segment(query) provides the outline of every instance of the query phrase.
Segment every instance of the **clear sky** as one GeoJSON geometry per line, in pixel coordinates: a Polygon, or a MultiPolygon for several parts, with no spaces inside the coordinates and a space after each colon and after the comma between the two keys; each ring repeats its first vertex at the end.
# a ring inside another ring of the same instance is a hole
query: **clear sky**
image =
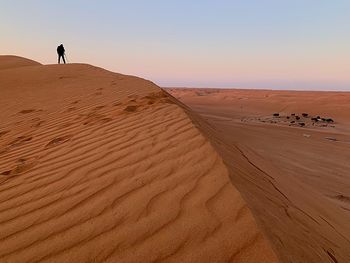
{"type": "Polygon", "coordinates": [[[5,0],[0,0],[0,54],[14,54],[30,58],[46,64],[56,63],[56,46],[62,42],[65,46],[69,62],[83,62],[103,67],[120,73],[136,75],[149,79],[162,86],[221,87],[237,87],[258,88],[350,90],[350,0],[172,0],[5,0]]]}

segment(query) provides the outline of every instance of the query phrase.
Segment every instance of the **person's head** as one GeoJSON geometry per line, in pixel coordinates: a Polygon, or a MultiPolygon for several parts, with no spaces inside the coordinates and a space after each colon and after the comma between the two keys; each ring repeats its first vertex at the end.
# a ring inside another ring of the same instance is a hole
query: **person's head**
{"type": "Polygon", "coordinates": [[[62,47],[63,47],[63,44],[59,45],[62,47]]]}

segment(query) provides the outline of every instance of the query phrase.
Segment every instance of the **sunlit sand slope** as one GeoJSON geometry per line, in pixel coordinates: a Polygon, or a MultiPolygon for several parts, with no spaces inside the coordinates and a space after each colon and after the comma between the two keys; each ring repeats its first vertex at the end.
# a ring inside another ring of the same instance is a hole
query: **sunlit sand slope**
{"type": "Polygon", "coordinates": [[[32,66],[39,65],[41,64],[32,60],[20,57],[8,55],[6,56],[0,56],[0,70],[7,69],[23,67],[28,66],[32,66]]]}
{"type": "Polygon", "coordinates": [[[208,141],[197,129],[177,102],[152,83],[139,78],[112,73],[92,66],[75,64],[71,65],[37,65],[0,70],[0,237],[0,262],[234,262],[277,262],[276,258],[270,246],[258,228],[252,214],[238,192],[229,179],[227,169],[208,141]]]}

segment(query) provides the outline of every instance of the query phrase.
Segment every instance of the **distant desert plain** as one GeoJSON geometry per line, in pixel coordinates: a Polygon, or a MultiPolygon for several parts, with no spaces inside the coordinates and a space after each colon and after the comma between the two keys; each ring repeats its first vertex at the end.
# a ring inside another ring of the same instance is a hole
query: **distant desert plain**
{"type": "Polygon", "coordinates": [[[350,93],[200,89],[163,89],[151,82],[137,77],[118,74],[86,64],[46,65],[17,56],[0,56],[0,262],[262,262],[350,262],[350,93]]]}
{"type": "Polygon", "coordinates": [[[168,88],[168,92],[185,104],[205,120],[204,132],[221,156],[229,169],[231,182],[239,190],[261,227],[269,238],[282,262],[350,262],[350,92],[329,92],[217,89],[179,89],[168,88]]]}

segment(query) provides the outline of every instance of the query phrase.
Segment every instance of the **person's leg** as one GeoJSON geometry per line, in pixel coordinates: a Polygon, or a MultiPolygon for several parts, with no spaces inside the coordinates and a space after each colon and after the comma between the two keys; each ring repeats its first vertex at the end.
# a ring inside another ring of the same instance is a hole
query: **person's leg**
{"type": "Polygon", "coordinates": [[[64,64],[66,64],[65,57],[63,53],[62,57],[64,64]]]}
{"type": "Polygon", "coordinates": [[[60,55],[58,55],[58,64],[60,64],[60,55]]]}

